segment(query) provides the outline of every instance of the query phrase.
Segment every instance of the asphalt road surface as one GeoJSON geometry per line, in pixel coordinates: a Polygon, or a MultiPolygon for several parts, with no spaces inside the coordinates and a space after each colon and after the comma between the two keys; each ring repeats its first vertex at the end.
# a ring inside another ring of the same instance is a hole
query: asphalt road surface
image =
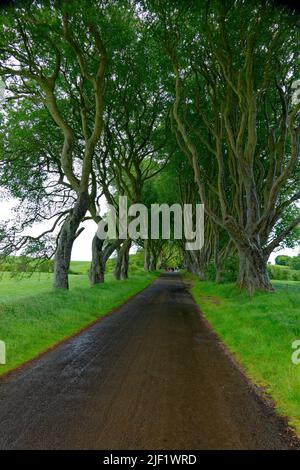
{"type": "Polygon", "coordinates": [[[193,300],[177,274],[168,274],[160,278],[114,313],[20,370],[0,381],[0,449],[128,449],[286,449],[294,445],[286,425],[259,396],[236,366],[205,322],[193,300]]]}

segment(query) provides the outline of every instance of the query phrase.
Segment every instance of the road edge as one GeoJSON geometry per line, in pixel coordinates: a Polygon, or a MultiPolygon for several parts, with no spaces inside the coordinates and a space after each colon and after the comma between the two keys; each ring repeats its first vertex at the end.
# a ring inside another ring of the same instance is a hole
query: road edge
{"type": "Polygon", "coordinates": [[[152,280],[149,284],[139,291],[129,297],[126,301],[119,305],[111,309],[107,312],[81,328],[70,335],[63,338],[45,349],[32,358],[27,360],[21,364],[3,373],[0,377],[0,384],[8,381],[13,375],[17,374],[22,371],[26,368],[33,364],[41,358],[55,349],[61,345],[70,341],[108,317],[115,313],[128,303],[147,289],[162,275],[160,274],[152,280]]]}
{"type": "Polygon", "coordinates": [[[218,345],[240,374],[242,378],[249,388],[250,391],[258,402],[272,414],[278,421],[278,425],[280,429],[282,437],[289,442],[289,446],[291,450],[300,450],[300,435],[299,437],[289,423],[289,417],[278,412],[276,408],[276,403],[271,395],[267,392],[265,388],[256,384],[248,377],[244,368],[235,355],[230,349],[228,345],[224,342],[207,319],[204,312],[194,297],[191,291],[191,283],[180,275],[180,278],[187,291],[193,300],[197,308],[198,314],[207,327],[216,337],[218,345]]]}

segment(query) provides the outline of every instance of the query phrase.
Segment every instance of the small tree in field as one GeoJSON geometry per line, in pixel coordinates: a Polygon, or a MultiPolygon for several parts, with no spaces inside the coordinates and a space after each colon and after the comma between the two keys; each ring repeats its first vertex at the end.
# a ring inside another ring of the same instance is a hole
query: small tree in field
{"type": "Polygon", "coordinates": [[[275,259],[275,264],[278,265],[285,266],[289,266],[291,261],[291,257],[290,257],[286,255],[278,255],[275,259]]]}

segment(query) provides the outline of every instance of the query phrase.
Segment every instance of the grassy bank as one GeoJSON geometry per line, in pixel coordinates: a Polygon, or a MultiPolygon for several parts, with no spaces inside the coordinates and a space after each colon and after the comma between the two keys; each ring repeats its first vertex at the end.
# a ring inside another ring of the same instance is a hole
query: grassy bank
{"type": "Polygon", "coordinates": [[[107,275],[107,283],[90,288],[87,276],[70,275],[70,292],[55,292],[51,290],[52,276],[48,274],[34,275],[30,278],[20,280],[5,274],[0,282],[0,339],[5,341],[7,350],[7,365],[0,365],[0,375],[34,357],[49,347],[74,333],[103,315],[113,308],[118,306],[151,283],[157,275],[153,273],[144,273],[132,274],[129,280],[121,281],[114,280],[111,275],[107,275]]]}
{"type": "Polygon", "coordinates": [[[244,368],[246,374],[253,382],[266,388],[266,390],[273,398],[279,413],[289,418],[289,423],[296,431],[300,435],[300,366],[292,364],[291,359],[292,351],[291,344],[296,339],[300,339],[300,283],[294,282],[286,288],[285,283],[274,282],[277,291],[271,294],[258,293],[252,297],[241,291],[233,284],[226,284],[218,285],[212,282],[202,282],[187,274],[186,279],[192,280],[192,293],[208,321],[244,368]]]}

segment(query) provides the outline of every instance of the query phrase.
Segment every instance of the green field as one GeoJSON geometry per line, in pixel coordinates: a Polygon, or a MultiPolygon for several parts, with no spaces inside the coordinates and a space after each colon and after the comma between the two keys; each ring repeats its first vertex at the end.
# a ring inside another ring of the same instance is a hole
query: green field
{"type": "Polygon", "coordinates": [[[71,261],[70,270],[74,272],[82,274],[86,274],[89,270],[91,262],[89,261],[71,261]]]}
{"type": "Polygon", "coordinates": [[[280,280],[288,282],[292,281],[296,281],[299,282],[300,280],[300,270],[291,269],[291,268],[287,266],[277,265],[268,265],[268,269],[269,275],[271,280],[280,280]]]}
{"type": "Polygon", "coordinates": [[[0,284],[0,339],[5,341],[7,350],[7,365],[0,365],[0,375],[33,358],[52,345],[69,336],[108,312],[113,308],[120,305],[129,298],[150,284],[158,274],[141,272],[131,275],[129,280],[117,281],[109,273],[104,284],[90,287],[87,275],[70,275],[70,291],[52,291],[52,274],[35,274],[28,278],[12,278],[8,273],[2,274],[0,284]]]}
{"type": "Polygon", "coordinates": [[[273,286],[275,287],[277,291],[282,291],[290,293],[299,293],[300,295],[300,282],[298,281],[289,281],[274,280],[276,281],[272,281],[273,286]]]}
{"type": "MultiPolygon", "coordinates": [[[[6,301],[11,299],[15,299],[26,296],[45,292],[49,292],[52,286],[52,273],[42,273],[28,274],[18,273],[16,274],[5,272],[0,274],[0,302],[6,301]]],[[[71,287],[79,287],[88,286],[89,282],[87,274],[91,263],[87,261],[71,261],[71,271],[81,274],[77,275],[70,275],[69,278],[71,287]]]]}
{"type": "Polygon", "coordinates": [[[200,282],[193,276],[188,274],[184,277],[193,284],[191,291],[195,299],[209,322],[243,367],[248,377],[255,383],[263,387],[273,398],[279,413],[288,417],[290,424],[300,436],[300,365],[294,365],[291,360],[292,350],[291,345],[293,341],[300,338],[300,282],[289,282],[288,288],[285,282],[274,281],[276,292],[271,294],[265,293],[257,293],[252,297],[241,291],[233,284],[223,284],[219,285],[212,282],[200,282]]]}

